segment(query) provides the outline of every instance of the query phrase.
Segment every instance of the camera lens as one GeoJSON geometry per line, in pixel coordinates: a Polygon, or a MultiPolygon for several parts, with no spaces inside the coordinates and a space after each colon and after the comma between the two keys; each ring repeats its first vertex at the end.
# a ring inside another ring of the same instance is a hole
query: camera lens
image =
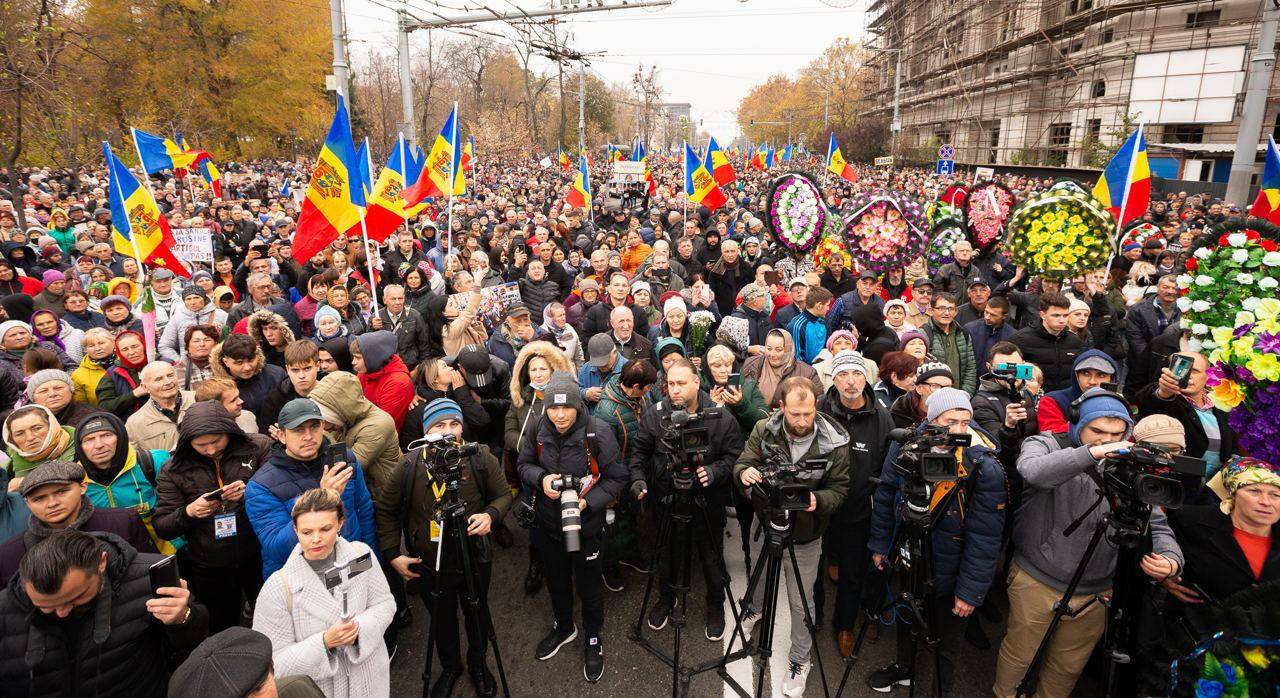
{"type": "Polygon", "coordinates": [[[566,551],[571,553],[580,551],[581,545],[581,523],[578,493],[573,489],[565,489],[562,493],[560,498],[561,508],[561,525],[566,551]]]}

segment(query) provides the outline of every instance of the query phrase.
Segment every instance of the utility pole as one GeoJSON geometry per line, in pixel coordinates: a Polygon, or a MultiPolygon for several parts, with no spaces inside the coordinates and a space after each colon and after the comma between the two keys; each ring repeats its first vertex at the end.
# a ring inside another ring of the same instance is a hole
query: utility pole
{"type": "Polygon", "coordinates": [[[404,133],[410,143],[415,142],[415,129],[413,117],[413,94],[409,55],[409,32],[403,29],[409,21],[408,14],[401,9],[398,13],[398,55],[400,78],[402,113],[400,132],[404,133]]]}
{"type": "Polygon", "coordinates": [[[344,14],[342,0],[330,0],[331,27],[333,48],[333,58],[332,62],[333,74],[333,85],[326,86],[345,98],[349,96],[349,65],[347,61],[345,44],[346,38],[344,14]]]}
{"type": "MultiPolygon", "coordinates": [[[[574,61],[579,64],[579,77],[578,104],[579,108],[578,123],[578,136],[579,154],[583,150],[585,143],[585,68],[589,63],[588,56],[600,55],[600,52],[587,54],[543,42],[530,42],[531,48],[539,50],[544,57],[557,62],[563,72],[563,62],[574,61]]],[[[561,87],[561,99],[562,125],[564,120],[564,91],[561,87]]]]}
{"type": "Polygon", "coordinates": [[[1277,29],[1277,22],[1280,18],[1280,5],[1274,0],[1266,3],[1259,35],[1258,44],[1254,49],[1236,144],[1225,196],[1226,201],[1244,208],[1250,203],[1247,199],[1250,189],[1251,182],[1267,99],[1275,65],[1275,48],[1277,29]]]}
{"type": "Polygon", "coordinates": [[[878,52],[892,52],[896,54],[894,80],[894,90],[893,115],[890,127],[892,134],[892,148],[891,153],[896,156],[898,143],[899,132],[901,131],[900,110],[901,75],[901,66],[902,48],[871,48],[870,50],[878,52]]]}
{"type": "MultiPolygon", "coordinates": [[[[579,111],[578,128],[579,154],[584,150],[585,142],[585,73],[586,61],[579,61],[579,111]]],[[[561,100],[563,104],[563,96],[561,100]]]]}

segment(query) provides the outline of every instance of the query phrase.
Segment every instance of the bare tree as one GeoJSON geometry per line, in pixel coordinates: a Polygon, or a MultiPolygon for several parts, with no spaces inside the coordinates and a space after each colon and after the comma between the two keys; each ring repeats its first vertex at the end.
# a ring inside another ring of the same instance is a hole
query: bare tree
{"type": "Polygon", "coordinates": [[[636,92],[641,111],[639,128],[640,136],[645,143],[649,143],[652,135],[653,123],[655,117],[663,95],[663,90],[659,82],[658,73],[656,66],[651,66],[646,74],[642,64],[633,76],[632,85],[636,92]]]}

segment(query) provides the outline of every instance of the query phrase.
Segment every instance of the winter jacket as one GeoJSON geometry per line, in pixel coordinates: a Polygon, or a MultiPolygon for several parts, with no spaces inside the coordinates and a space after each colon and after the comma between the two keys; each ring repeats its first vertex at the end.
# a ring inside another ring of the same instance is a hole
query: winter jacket
{"type": "Polygon", "coordinates": [[[252,531],[247,512],[242,502],[223,500],[214,515],[195,520],[186,514],[186,506],[205,494],[237,481],[248,481],[271,453],[272,441],[264,435],[246,435],[222,405],[214,400],[194,404],[180,426],[177,446],[168,465],[157,477],[157,497],[154,524],[158,534],[166,538],[183,537],[187,541],[191,563],[205,570],[225,570],[242,566],[256,566],[261,560],[260,546],[252,531]],[[227,445],[217,463],[195,451],[190,444],[195,437],[225,433],[229,439],[227,445]],[[237,535],[219,540],[214,533],[214,516],[235,513],[237,535]]]}
{"type": "MultiPolygon", "coordinates": [[[[19,384],[25,384],[25,374],[22,367],[23,354],[18,354],[5,350],[0,350],[0,371],[16,379],[19,384]]],[[[69,373],[75,369],[77,365],[64,351],[51,342],[45,341],[33,341],[28,349],[37,347],[46,349],[54,352],[63,370],[69,373]]]]}
{"type": "MultiPolygon", "coordinates": [[[[1111,512],[1110,503],[1105,499],[1084,518],[1073,536],[1065,536],[1062,532],[1098,500],[1097,486],[1088,473],[1098,464],[1085,446],[1062,448],[1057,436],[1045,434],[1030,437],[1023,442],[1016,468],[1026,484],[1013,531],[1014,561],[1033,578],[1059,591],[1065,590],[1075,568],[1082,558],[1095,525],[1111,512]]],[[[1094,594],[1110,588],[1115,572],[1117,549],[1110,545],[1099,545],[1085,570],[1077,589],[1077,594],[1094,594]]],[[[1151,544],[1154,552],[1176,561],[1180,570],[1184,567],[1184,559],[1162,510],[1155,506],[1150,517],[1151,544]]]]}
{"type": "Polygon", "coordinates": [[[542,481],[547,474],[569,474],[584,478],[593,473],[593,468],[597,468],[599,477],[594,486],[581,495],[588,505],[582,516],[582,536],[590,538],[598,535],[604,526],[606,508],[621,494],[630,479],[626,463],[620,458],[617,444],[609,427],[599,420],[580,411],[576,420],[566,433],[561,433],[544,414],[533,422],[519,444],[517,465],[521,481],[535,492],[534,511],[537,530],[544,536],[557,541],[561,539],[560,504],[542,495],[542,481]],[[588,449],[595,460],[594,467],[588,455],[588,449]]]}
{"type": "Polygon", "coordinates": [[[1074,381],[1073,366],[1077,357],[1085,348],[1082,341],[1076,335],[1065,329],[1055,336],[1048,333],[1039,320],[1035,323],[1016,332],[1010,341],[1019,347],[1025,361],[1038,365],[1045,374],[1044,391],[1050,391],[1068,388],[1074,381]]]}
{"type": "MultiPolygon", "coordinates": [[[[157,551],[149,532],[136,511],[132,509],[95,508],[87,497],[83,497],[79,517],[66,526],[86,533],[110,533],[116,535],[139,552],[153,554],[157,551]]],[[[21,561],[27,551],[49,536],[55,530],[36,522],[36,527],[30,527],[33,520],[29,518],[24,530],[0,544],[0,589],[18,573],[21,561]]]]}
{"type": "MultiPolygon", "coordinates": [[[[1015,482],[1021,482],[1016,473],[1016,461],[1023,441],[1026,437],[1040,433],[1044,428],[1039,419],[1040,413],[1031,395],[1024,390],[1020,393],[1021,401],[1028,413],[1028,417],[1018,428],[1010,429],[1003,424],[1007,408],[1012,401],[1003,384],[994,380],[983,379],[972,401],[973,419],[985,433],[994,437],[999,448],[998,459],[1005,468],[1011,488],[1015,482]]],[[[1041,400],[1038,406],[1043,407],[1047,401],[1041,400]]]]}
{"type": "Polygon", "coordinates": [[[963,267],[957,262],[953,261],[940,267],[933,279],[938,291],[950,293],[959,299],[964,299],[969,285],[974,281],[983,279],[983,275],[976,262],[971,262],[967,267],[963,267]]]}
{"type": "MultiPolygon", "coordinates": [[[[954,486],[960,489],[948,499],[946,509],[939,515],[931,533],[932,563],[936,597],[954,596],[974,606],[982,606],[994,577],[1002,546],[1006,494],[1004,474],[987,437],[971,427],[971,445],[963,450],[963,465],[968,475],[954,486]]],[[[875,493],[869,548],[888,559],[896,546],[895,533],[902,528],[896,525],[905,502],[901,489],[903,481],[893,467],[901,445],[894,442],[889,449],[875,493]]]]}
{"type": "Polygon", "coordinates": [[[208,636],[208,613],[204,606],[193,600],[188,622],[178,625],[163,625],[146,610],[146,603],[153,598],[148,567],[162,559],[160,555],[139,553],[114,534],[96,534],[106,552],[106,569],[98,598],[86,605],[79,625],[72,625],[34,607],[23,583],[12,583],[0,595],[0,683],[6,696],[80,696],[162,697],[167,694],[168,672],[167,653],[172,651],[182,658],[208,636]],[[74,643],[68,643],[64,635],[68,629],[78,634],[74,643]]]}
{"type": "Polygon", "coordinates": [[[360,336],[355,340],[362,352],[366,371],[358,376],[365,397],[392,417],[397,430],[401,428],[415,393],[413,382],[403,361],[395,352],[397,342],[395,336],[390,332],[383,330],[360,336]]]}
{"type": "Polygon", "coordinates": [[[867,302],[863,303],[855,287],[855,289],[836,298],[828,312],[827,317],[828,330],[832,333],[840,329],[848,330],[854,326],[853,314],[856,309],[865,305],[872,305],[882,312],[886,301],[878,294],[873,294],[867,302]]]}
{"type": "MultiPolygon", "coordinates": [[[[0,540],[6,540],[26,530],[30,512],[23,499],[17,491],[10,492],[8,488],[10,477],[6,468],[0,468],[0,540]]],[[[0,578],[0,584],[4,583],[4,579],[0,578]]]]}
{"type": "MultiPolygon", "coordinates": [[[[601,388],[612,379],[616,382],[616,378],[620,376],[621,370],[628,362],[627,358],[619,354],[612,368],[605,372],[589,363],[584,363],[577,371],[577,380],[581,395],[586,403],[586,391],[591,388],[601,388]]],[[[594,403],[588,403],[588,407],[595,407],[594,403]]]]}
{"type": "MultiPolygon", "coordinates": [[[[323,453],[325,446],[310,461],[299,461],[288,454],[282,445],[276,445],[264,465],[255,472],[246,486],[245,507],[249,521],[262,549],[261,560],[264,579],[283,567],[290,556],[296,558],[297,540],[290,513],[295,500],[306,491],[318,488],[324,465],[323,453]]],[[[374,524],[373,502],[365,481],[363,470],[354,452],[348,447],[345,462],[355,470],[340,495],[347,513],[340,534],[342,538],[363,543],[373,549],[377,546],[374,524]]],[[[312,577],[317,576],[307,568],[312,577]]],[[[375,563],[373,572],[379,568],[375,563]]],[[[264,599],[260,594],[259,603],[264,599]]]]}
{"type": "MultiPolygon", "coordinates": [[[[804,468],[797,477],[798,482],[807,486],[817,498],[817,506],[814,512],[794,512],[792,538],[797,544],[810,542],[822,537],[831,518],[841,509],[848,495],[849,481],[849,436],[835,420],[820,412],[816,416],[814,424],[816,435],[802,458],[788,463],[805,464],[816,459],[826,459],[823,468],[804,468]]],[[[764,449],[780,449],[787,459],[791,458],[790,445],[784,431],[784,413],[778,409],[768,419],[759,422],[749,436],[733,468],[733,482],[735,487],[741,487],[741,474],[748,466],[764,472],[770,456],[764,449]]],[[[763,519],[767,518],[765,502],[756,487],[748,493],[763,519]]]]}
{"type": "Polygon", "coordinates": [[[849,483],[847,496],[843,504],[832,517],[832,526],[847,526],[867,520],[872,514],[872,498],[875,488],[872,478],[877,477],[889,445],[889,433],[893,427],[887,408],[879,405],[869,384],[863,388],[864,406],[856,410],[849,409],[841,402],[839,392],[834,386],[828,389],[819,402],[818,409],[841,427],[850,438],[847,447],[849,460],[848,473],[849,483]]]}
{"type": "Polygon", "coordinates": [[[284,368],[283,352],[285,347],[295,339],[295,334],[284,317],[272,311],[266,310],[260,310],[255,312],[248,318],[246,328],[247,334],[257,342],[267,364],[284,368]],[[277,346],[269,343],[264,334],[264,327],[273,326],[279,333],[281,337],[281,343],[277,346]]]}
{"type": "Polygon", "coordinates": [[[1171,313],[1166,314],[1160,306],[1158,297],[1151,297],[1131,306],[1127,314],[1125,332],[1128,345],[1128,359],[1129,371],[1125,386],[1128,393],[1132,394],[1145,385],[1149,372],[1150,360],[1148,349],[1150,342],[1163,333],[1168,326],[1180,324],[1181,312],[1177,305],[1174,305],[1171,313]]]}
{"type": "Polygon", "coordinates": [[[755,311],[745,305],[739,305],[730,315],[744,319],[748,321],[748,346],[763,346],[768,333],[774,326],[770,319],[769,314],[765,311],[755,311]]]}
{"type": "Polygon", "coordinates": [[[950,324],[950,332],[945,332],[931,319],[920,328],[928,341],[928,353],[938,358],[938,360],[948,364],[954,379],[954,386],[972,395],[977,390],[978,365],[985,365],[985,361],[980,364],[976,361],[970,336],[955,323],[950,324]]]}
{"type": "Polygon", "coordinates": [[[317,382],[309,397],[319,405],[331,411],[343,420],[344,428],[330,435],[336,440],[345,441],[362,465],[368,488],[376,493],[398,467],[402,456],[398,443],[394,421],[390,416],[366,398],[355,375],[337,370],[317,382]]]}
{"type": "Polygon", "coordinates": [[[963,325],[963,329],[970,338],[976,367],[986,366],[990,349],[997,343],[1011,339],[1016,331],[1009,322],[1004,322],[997,328],[990,328],[982,317],[963,325]]]}
{"type": "Polygon", "coordinates": [[[416,446],[415,442],[425,435],[422,427],[423,415],[428,404],[438,398],[446,398],[457,402],[463,414],[463,438],[470,440],[477,440],[487,435],[498,436],[497,430],[488,428],[492,420],[489,413],[476,398],[474,391],[469,385],[451,386],[446,390],[439,390],[414,383],[418,404],[406,414],[403,427],[399,431],[399,443],[402,453],[411,450],[411,445],[416,446]]]}
{"type": "Polygon", "coordinates": [[[818,355],[825,347],[827,335],[826,319],[817,317],[804,310],[792,320],[787,328],[793,338],[796,358],[811,365],[818,355]]]}
{"type": "MultiPolygon", "coordinates": [[[[816,393],[821,394],[824,389],[817,371],[810,365],[799,360],[795,360],[789,373],[779,381],[773,395],[762,395],[767,408],[776,404],[780,399],[781,384],[787,378],[798,376],[809,379],[814,385],[816,393]]],[[[763,353],[750,357],[743,362],[741,369],[741,375],[744,380],[749,378],[758,383],[765,362],[768,358],[763,353]]]]}
{"type": "Polygon", "coordinates": [[[623,392],[619,377],[615,374],[608,377],[602,388],[602,395],[593,412],[595,417],[610,427],[618,444],[620,457],[627,460],[632,450],[632,443],[638,435],[641,415],[653,406],[648,394],[643,394],[638,398],[631,398],[623,392]]]}
{"type": "Polygon", "coordinates": [[[54,453],[42,461],[34,462],[20,455],[13,445],[5,445],[4,450],[8,457],[8,464],[5,470],[14,477],[22,477],[43,463],[55,460],[74,460],[75,438],[75,431],[73,427],[62,425],[61,429],[68,434],[70,438],[67,448],[59,453],[54,453]]]}
{"type": "Polygon", "coordinates": [[[559,300],[561,296],[560,286],[548,277],[544,277],[542,281],[536,282],[526,277],[520,279],[518,283],[520,296],[524,305],[530,312],[534,318],[542,318],[545,307],[551,303],[559,300]]]}
{"type": "MultiPolygon", "coordinates": [[[[282,557],[283,567],[266,580],[258,596],[253,622],[253,629],[264,634],[271,640],[273,669],[281,676],[306,675],[311,677],[327,698],[362,698],[390,695],[390,661],[383,635],[395,615],[395,604],[386,579],[375,558],[371,568],[343,582],[343,594],[337,595],[326,587],[326,581],[310,567],[296,543],[282,557]],[[359,637],[353,645],[327,650],[322,635],[331,626],[342,621],[346,612],[359,626],[359,637]]],[[[335,545],[335,564],[343,564],[372,551],[363,540],[351,541],[340,535],[335,545]]],[[[294,532],[290,525],[287,532],[291,538],[294,532]]]]}
{"type": "Polygon", "coordinates": [[[1039,406],[1038,412],[1037,429],[1027,433],[1032,434],[1042,432],[1065,433],[1069,430],[1068,415],[1071,403],[1081,397],[1083,393],[1075,376],[1078,365],[1090,358],[1101,358],[1110,365],[1113,379],[1119,375],[1119,368],[1115,360],[1104,352],[1097,349],[1087,349],[1078,355],[1072,367],[1071,385],[1063,389],[1048,392],[1039,406]]]}
{"type": "MultiPolygon", "coordinates": [[[[118,433],[118,438],[121,445],[117,447],[118,459],[124,463],[112,482],[104,484],[86,475],[86,494],[97,508],[131,508],[137,511],[151,535],[156,548],[162,554],[172,554],[185,546],[185,540],[179,537],[167,539],[156,533],[154,526],[154,513],[157,499],[155,485],[169,458],[169,453],[165,451],[144,451],[144,458],[150,461],[149,469],[139,462],[139,452],[127,442],[125,433],[118,433]]],[[[88,471],[93,469],[77,444],[74,458],[88,471]]],[[[123,432],[123,425],[119,424],[120,432],[123,432]]]]}
{"type": "Polygon", "coordinates": [[[148,398],[138,410],[125,421],[131,443],[137,448],[143,450],[151,450],[172,451],[177,443],[179,425],[184,418],[187,411],[195,402],[194,393],[180,391],[178,401],[178,421],[175,422],[163,414],[153,400],[148,398]]]}
{"type": "MultiPolygon", "coordinates": [[[[579,333],[579,338],[585,343],[598,333],[611,332],[610,315],[614,307],[608,297],[602,296],[602,300],[593,305],[586,312],[579,333]]],[[[625,305],[632,311],[634,323],[634,332],[638,334],[647,334],[647,329],[649,325],[646,312],[641,308],[629,302],[625,305]]]]}
{"type": "Polygon", "coordinates": [[[132,392],[141,384],[139,371],[116,364],[106,370],[95,391],[99,407],[123,419],[127,419],[141,404],[145,398],[139,398],[132,392]]]}
{"type": "Polygon", "coordinates": [[[79,365],[71,374],[72,381],[74,386],[73,397],[74,401],[94,405],[99,405],[97,391],[98,387],[106,376],[107,370],[86,355],[81,360],[79,365]]]}
{"type": "Polygon", "coordinates": [[[192,326],[212,324],[225,327],[227,323],[227,313],[210,304],[197,313],[193,313],[183,304],[175,308],[159,339],[157,348],[161,359],[174,364],[186,355],[185,337],[187,329],[192,326]]]}
{"type": "Polygon", "coordinates": [[[268,363],[260,346],[255,353],[255,362],[258,370],[251,378],[241,379],[234,376],[227,370],[222,360],[222,343],[213,348],[209,361],[214,377],[232,380],[240,391],[240,396],[247,408],[251,410],[257,405],[262,404],[268,394],[283,380],[287,380],[287,374],[282,367],[268,363]]]}
{"type": "Polygon", "coordinates": [[[521,442],[527,433],[531,433],[544,411],[542,394],[533,390],[528,383],[528,364],[535,356],[540,357],[547,361],[553,372],[572,372],[571,365],[563,353],[547,342],[532,342],[523,348],[514,361],[509,387],[511,402],[510,408],[506,413],[504,428],[504,451],[514,458],[519,451],[521,442]]]}
{"type": "Polygon", "coordinates": [[[426,321],[418,311],[408,307],[404,308],[398,319],[392,319],[385,306],[379,306],[378,316],[382,321],[382,329],[393,332],[397,339],[396,352],[408,367],[414,367],[426,356],[425,349],[428,345],[426,321]]]}
{"type": "MultiPolygon", "coordinates": [[[[698,404],[703,417],[696,426],[687,428],[706,428],[708,449],[703,458],[703,464],[709,475],[709,483],[705,486],[695,483],[695,488],[704,494],[709,508],[722,508],[730,502],[732,467],[741,452],[742,436],[736,420],[723,411],[708,412],[713,406],[707,393],[699,393],[698,404]]],[[[657,501],[665,498],[672,488],[672,464],[664,446],[664,433],[669,424],[669,415],[679,410],[668,398],[664,398],[640,415],[639,425],[627,460],[632,481],[644,481],[657,501]]]]}
{"type": "Polygon", "coordinates": [[[64,321],[70,326],[83,331],[96,327],[106,327],[105,317],[100,313],[87,309],[78,313],[73,313],[64,311],[60,319],[64,321]]]}

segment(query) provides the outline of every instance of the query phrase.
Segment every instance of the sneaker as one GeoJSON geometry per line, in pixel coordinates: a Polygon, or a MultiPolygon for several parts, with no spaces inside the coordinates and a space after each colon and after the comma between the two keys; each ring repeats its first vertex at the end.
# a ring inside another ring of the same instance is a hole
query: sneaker
{"type": "Polygon", "coordinates": [[[598,637],[593,637],[588,640],[584,647],[584,677],[588,683],[596,683],[601,678],[604,668],[604,657],[602,645],[598,637]]]}
{"type": "Polygon", "coordinates": [[[625,589],[625,585],[622,579],[621,571],[617,565],[610,565],[602,568],[602,577],[605,588],[612,592],[620,592],[625,589]]]}
{"type": "Polygon", "coordinates": [[[538,659],[544,661],[554,657],[560,648],[577,637],[576,626],[571,626],[567,631],[562,631],[554,625],[552,629],[538,644],[536,650],[536,655],[538,659]]]}
{"type": "Polygon", "coordinates": [[[642,557],[637,555],[633,557],[620,560],[619,564],[629,567],[639,573],[646,574],[650,571],[649,563],[642,557]]]}
{"type": "Polygon", "coordinates": [[[886,693],[891,692],[895,685],[907,687],[911,686],[911,672],[894,663],[871,674],[868,678],[868,686],[877,692],[886,693]]]}
{"type": "Polygon", "coordinates": [[[807,662],[802,663],[791,661],[783,680],[782,693],[785,698],[800,698],[804,693],[810,668],[810,664],[807,662]]]}
{"type": "Polygon", "coordinates": [[[740,618],[741,629],[743,637],[749,639],[753,629],[756,624],[760,619],[760,615],[753,610],[748,609],[744,609],[740,618]]]}
{"type": "Polygon", "coordinates": [[[723,602],[723,603],[710,605],[707,610],[707,617],[705,633],[706,638],[711,641],[719,641],[723,638],[725,631],[725,616],[723,602]]]}
{"type": "Polygon", "coordinates": [[[673,609],[673,602],[667,600],[663,598],[659,597],[655,602],[648,615],[647,626],[656,631],[661,630],[666,626],[671,613],[673,609]]]}

